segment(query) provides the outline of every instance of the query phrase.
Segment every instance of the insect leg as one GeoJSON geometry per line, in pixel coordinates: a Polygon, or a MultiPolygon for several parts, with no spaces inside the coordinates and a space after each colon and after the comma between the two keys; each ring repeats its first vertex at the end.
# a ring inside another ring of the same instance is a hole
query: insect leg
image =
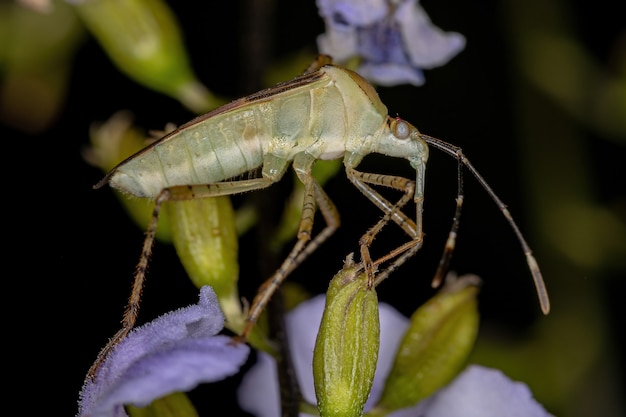
{"type": "Polygon", "coordinates": [[[327,239],[340,225],[340,216],[334,204],[311,174],[311,168],[314,160],[311,156],[299,155],[294,160],[294,168],[298,177],[304,185],[304,194],[301,217],[297,237],[297,241],[289,254],[275,273],[261,285],[250,307],[246,320],[246,325],[237,340],[245,341],[268,302],[277,289],[289,274],[327,239]],[[326,223],[326,227],[312,239],[312,232],[315,214],[318,206],[326,223]]]}
{"type": "Polygon", "coordinates": [[[437,288],[443,280],[447,272],[454,250],[456,243],[456,239],[460,223],[460,218],[464,199],[463,188],[463,177],[462,160],[457,158],[458,163],[457,174],[457,187],[456,208],[451,227],[444,248],[442,255],[440,258],[438,266],[431,284],[432,288],[437,288]]]}
{"type": "Polygon", "coordinates": [[[163,190],[159,195],[155,201],[151,219],[146,234],[142,248],[140,259],[136,268],[133,284],[130,296],[125,309],[122,321],[122,328],[109,340],[105,346],[99,353],[95,361],[90,368],[87,374],[87,378],[93,378],[104,360],[115,346],[131,331],[135,324],[137,319],[146,271],[156,234],[159,214],[163,203],[168,200],[169,194],[167,190],[163,190]]]}
{"type": "MultiPolygon", "coordinates": [[[[414,181],[402,177],[359,172],[351,167],[346,169],[349,180],[371,201],[386,214],[360,238],[359,242],[362,260],[372,284],[374,284],[373,277],[372,263],[369,248],[375,237],[390,219],[403,229],[412,239],[414,247],[392,264],[391,270],[384,275],[384,278],[418,250],[422,244],[421,221],[421,206],[418,210],[417,224],[400,210],[415,195],[416,185],[414,181]],[[368,183],[392,188],[404,192],[403,196],[396,203],[392,204],[371,187],[368,183]]],[[[423,199],[420,193],[417,197],[418,206],[423,199]]]]}
{"type": "Polygon", "coordinates": [[[303,73],[302,75],[305,75],[316,71],[323,67],[323,66],[328,64],[332,64],[332,59],[329,55],[319,54],[315,59],[303,73]]]}
{"type": "Polygon", "coordinates": [[[265,188],[273,184],[279,177],[275,177],[266,177],[235,181],[230,181],[201,185],[177,186],[163,189],[155,201],[152,215],[143,244],[140,258],[136,269],[132,288],[122,320],[122,328],[109,340],[107,344],[99,353],[96,360],[88,372],[88,378],[92,378],[104,360],[115,346],[131,331],[135,324],[137,319],[145,277],[155,238],[160,211],[163,203],[171,201],[181,201],[235,194],[265,188]]]}
{"type": "MultiPolygon", "coordinates": [[[[393,272],[409,259],[421,248],[423,241],[421,240],[412,240],[395,249],[387,255],[391,258],[398,256],[401,252],[406,252],[396,259],[381,272],[376,275],[373,283],[373,287],[377,286],[393,272]]],[[[383,257],[382,259],[387,257],[383,257]]]]}

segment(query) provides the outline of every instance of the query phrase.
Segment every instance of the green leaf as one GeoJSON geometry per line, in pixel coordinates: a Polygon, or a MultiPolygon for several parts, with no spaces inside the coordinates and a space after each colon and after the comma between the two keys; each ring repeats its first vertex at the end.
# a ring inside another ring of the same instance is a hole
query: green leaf
{"type": "Polygon", "coordinates": [[[398,349],[391,371],[387,378],[382,395],[372,414],[384,415],[392,411],[414,405],[451,381],[462,368],[475,343],[479,325],[479,317],[477,303],[479,278],[470,274],[456,279],[449,276],[442,290],[418,309],[411,317],[409,327],[398,349]]]}

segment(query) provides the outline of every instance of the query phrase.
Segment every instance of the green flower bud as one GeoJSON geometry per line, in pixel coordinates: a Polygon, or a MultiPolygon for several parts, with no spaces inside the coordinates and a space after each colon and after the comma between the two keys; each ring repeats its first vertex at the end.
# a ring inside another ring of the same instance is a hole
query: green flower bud
{"type": "Polygon", "coordinates": [[[38,134],[47,130],[56,122],[64,107],[68,88],[72,74],[72,60],[86,33],[83,26],[71,7],[65,2],[55,2],[54,7],[40,5],[47,10],[35,11],[33,6],[16,1],[0,2],[0,123],[31,134],[38,134]]]}
{"type": "Polygon", "coordinates": [[[120,70],[140,84],[179,100],[188,108],[197,113],[203,113],[222,104],[223,100],[214,97],[196,78],[192,70],[176,19],[165,2],[158,0],[85,0],[76,4],[76,9],[86,25],[102,46],[110,58],[120,70]]]}
{"type": "Polygon", "coordinates": [[[326,304],[314,350],[313,365],[314,382],[319,412],[322,417],[361,416],[372,386],[377,363],[380,333],[377,295],[374,289],[367,287],[367,277],[362,271],[357,269],[349,257],[344,267],[331,281],[326,297],[326,304]]]}
{"type": "Polygon", "coordinates": [[[399,347],[391,370],[387,378],[382,395],[377,405],[369,414],[374,415],[384,415],[392,411],[414,405],[451,381],[462,368],[474,345],[478,331],[479,319],[477,300],[479,277],[472,275],[467,275],[457,278],[453,275],[449,275],[443,288],[432,298],[415,311],[410,320],[410,325],[399,347]]]}
{"type": "Polygon", "coordinates": [[[227,321],[229,328],[243,326],[243,319],[237,287],[239,269],[238,264],[238,238],[235,228],[234,212],[230,199],[225,196],[184,201],[168,202],[164,206],[169,219],[173,242],[178,256],[192,282],[199,288],[205,285],[211,286],[215,291],[227,321]]]}

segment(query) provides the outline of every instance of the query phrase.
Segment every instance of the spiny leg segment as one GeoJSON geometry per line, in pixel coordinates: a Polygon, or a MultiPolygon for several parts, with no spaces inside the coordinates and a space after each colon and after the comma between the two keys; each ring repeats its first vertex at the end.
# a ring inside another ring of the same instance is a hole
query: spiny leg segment
{"type": "Polygon", "coordinates": [[[109,340],[105,346],[99,353],[95,361],[90,368],[87,374],[87,378],[93,378],[97,371],[111,351],[119,342],[125,338],[135,325],[137,319],[144,282],[148,264],[156,234],[158,219],[162,205],[169,198],[169,194],[168,190],[163,190],[155,201],[151,218],[143,244],[139,261],[136,268],[133,284],[130,296],[125,309],[122,321],[122,328],[109,340]]]}

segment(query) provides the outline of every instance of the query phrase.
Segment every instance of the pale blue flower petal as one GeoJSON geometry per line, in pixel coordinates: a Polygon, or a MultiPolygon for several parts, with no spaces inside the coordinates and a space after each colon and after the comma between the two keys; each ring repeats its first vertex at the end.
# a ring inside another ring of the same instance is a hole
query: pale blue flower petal
{"type": "Polygon", "coordinates": [[[321,321],[325,304],[325,295],[322,294],[301,303],[286,316],[286,329],[289,339],[289,347],[292,358],[292,362],[298,379],[302,395],[309,403],[316,404],[316,399],[312,369],[313,353],[318,331],[321,321]]]}
{"type": "Polygon", "coordinates": [[[124,404],[130,404],[141,407],[149,404],[154,400],[176,391],[189,391],[201,383],[213,382],[221,380],[236,373],[247,358],[249,350],[247,346],[243,344],[232,346],[232,338],[225,336],[216,336],[207,338],[188,339],[177,344],[151,353],[146,355],[129,367],[99,400],[90,411],[84,414],[93,417],[105,417],[111,415],[111,411],[120,407],[124,404]]]}
{"type": "Polygon", "coordinates": [[[473,417],[547,417],[552,416],[533,397],[531,392],[525,384],[511,380],[498,370],[475,365],[470,365],[454,380],[428,400],[428,409],[423,417],[448,417],[452,416],[473,417]]]}
{"type": "Polygon", "coordinates": [[[399,30],[399,26],[390,20],[384,20],[369,27],[358,29],[358,53],[364,61],[378,64],[391,63],[410,66],[411,63],[405,49],[406,49],[402,35],[399,30]]]}
{"type": "Polygon", "coordinates": [[[104,362],[93,380],[87,380],[80,395],[79,416],[102,417],[125,416],[123,404],[143,406],[166,394],[177,391],[188,391],[200,383],[220,380],[237,372],[249,355],[249,348],[246,344],[233,345],[231,337],[215,335],[223,329],[224,317],[211,287],[202,287],[199,303],[164,315],[151,322],[132,331],[111,353],[104,362]]]}
{"type": "Polygon", "coordinates": [[[317,6],[321,17],[325,20],[326,24],[335,29],[339,29],[352,26],[367,26],[383,18],[386,14],[388,9],[387,0],[317,0],[317,6]]]}
{"type": "Polygon", "coordinates": [[[114,379],[128,367],[147,352],[152,351],[160,346],[170,344],[189,337],[204,337],[216,335],[223,327],[225,320],[218,303],[214,291],[209,287],[203,287],[200,292],[199,303],[167,313],[152,321],[133,330],[113,351],[98,373],[98,379],[102,380],[109,379],[114,379]]]}
{"type": "MultiPolygon", "coordinates": [[[[275,417],[280,416],[280,396],[278,382],[278,377],[275,360],[268,354],[259,350],[255,364],[245,374],[237,390],[237,396],[239,407],[257,417],[275,417]]],[[[307,416],[301,413],[300,416],[307,416]]]]}
{"type": "Polygon", "coordinates": [[[330,56],[337,62],[345,61],[358,54],[358,36],[357,31],[352,29],[344,30],[337,30],[331,27],[329,27],[326,32],[318,36],[317,41],[318,47],[320,52],[330,56]]]}
{"type": "Polygon", "coordinates": [[[423,74],[423,72],[413,67],[391,63],[379,64],[365,63],[359,67],[357,71],[360,75],[378,85],[383,86],[395,86],[399,84],[408,84],[418,86],[423,85],[425,81],[423,74]]]}
{"type": "Polygon", "coordinates": [[[419,4],[412,2],[404,2],[399,7],[395,15],[395,19],[400,25],[400,32],[408,55],[413,65],[421,68],[428,69],[443,65],[460,52],[465,46],[465,39],[461,34],[453,32],[445,32],[432,24],[430,19],[426,13],[419,4]]]}
{"type": "MultiPolygon", "coordinates": [[[[293,364],[302,395],[310,403],[315,404],[316,400],[313,381],[312,366],[313,350],[325,303],[325,295],[320,295],[299,304],[295,309],[288,313],[285,319],[286,331],[289,336],[289,346],[293,364]]],[[[276,363],[270,355],[258,351],[257,361],[254,365],[245,375],[238,389],[238,401],[241,408],[259,417],[275,417],[280,415],[280,401],[276,363]]]]}

